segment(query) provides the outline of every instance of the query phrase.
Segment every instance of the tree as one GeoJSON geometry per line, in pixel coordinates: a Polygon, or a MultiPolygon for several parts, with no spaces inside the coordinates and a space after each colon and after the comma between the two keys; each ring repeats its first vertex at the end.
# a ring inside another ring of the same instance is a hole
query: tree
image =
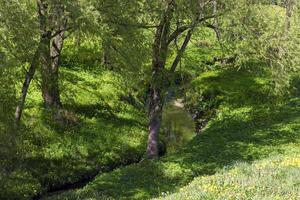
{"type": "Polygon", "coordinates": [[[67,1],[63,3],[59,1],[51,1],[41,0],[36,2],[37,7],[36,9],[38,14],[36,19],[39,21],[39,42],[31,59],[31,62],[28,70],[26,70],[25,77],[21,91],[21,93],[15,113],[15,119],[17,123],[20,121],[23,109],[30,84],[39,65],[41,64],[42,84],[42,92],[45,108],[60,108],[61,104],[59,88],[59,68],[61,52],[63,47],[63,43],[65,38],[65,33],[75,28],[74,21],[79,15],[78,8],[76,2],[72,3],[76,6],[68,6],[73,2],[67,1]],[[74,16],[73,12],[78,12],[78,14],[74,16]]]}
{"type": "Polygon", "coordinates": [[[152,57],[152,75],[149,93],[149,133],[146,154],[147,158],[154,158],[158,157],[159,149],[158,150],[159,136],[163,108],[164,104],[164,97],[170,84],[171,78],[174,74],[179,63],[189,43],[195,28],[201,23],[216,16],[211,9],[212,4],[208,4],[210,1],[199,0],[186,3],[179,1],[169,0],[165,2],[164,6],[154,38],[152,57]],[[172,43],[175,43],[176,47],[178,38],[182,40],[181,48],[175,48],[177,49],[174,57],[168,58],[172,43]],[[166,63],[170,60],[170,67],[166,67],[166,63]],[[184,16],[183,12],[190,13],[184,16]],[[190,23],[183,23],[183,21],[187,21],[190,23]],[[175,27],[175,30],[171,30],[175,27]],[[181,37],[185,34],[183,38],[181,37]]]}
{"type": "Polygon", "coordinates": [[[0,40],[2,44],[3,49],[7,52],[6,56],[10,57],[10,60],[14,60],[14,65],[22,66],[22,68],[25,72],[26,76],[25,80],[23,84],[21,95],[17,104],[17,108],[15,113],[15,117],[16,121],[20,120],[28,88],[36,69],[38,65],[39,51],[34,49],[38,49],[38,25],[36,15],[34,14],[35,8],[34,1],[21,1],[10,2],[12,1],[0,1],[0,12],[1,18],[0,22],[2,27],[0,34],[0,40]],[[28,70],[26,68],[30,62],[28,70]],[[12,12],[15,15],[11,15],[12,12]]]}
{"type": "Polygon", "coordinates": [[[59,68],[60,56],[63,46],[65,32],[68,30],[68,17],[65,13],[65,9],[64,5],[59,2],[61,1],[49,1],[41,0],[37,2],[40,24],[41,42],[40,57],[42,80],[42,95],[44,100],[44,104],[46,108],[55,108],[57,109],[61,107],[60,93],[59,88],[58,78],[59,74],[59,68]]]}

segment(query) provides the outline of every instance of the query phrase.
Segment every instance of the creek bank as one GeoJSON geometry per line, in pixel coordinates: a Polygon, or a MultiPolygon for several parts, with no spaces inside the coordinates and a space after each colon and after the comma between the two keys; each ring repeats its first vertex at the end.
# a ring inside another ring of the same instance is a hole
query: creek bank
{"type": "Polygon", "coordinates": [[[77,181],[75,182],[67,183],[59,185],[55,185],[47,188],[45,192],[34,197],[33,198],[32,200],[42,200],[48,197],[54,196],[67,191],[75,189],[79,189],[84,187],[89,183],[94,180],[94,178],[103,173],[106,173],[111,172],[119,168],[120,168],[137,163],[138,163],[142,160],[143,156],[142,154],[138,159],[134,160],[129,160],[125,163],[120,164],[116,164],[104,167],[102,169],[98,169],[84,175],[77,181]]]}
{"type": "MultiPolygon", "coordinates": [[[[182,99],[178,99],[169,102],[164,109],[163,118],[162,136],[163,136],[166,142],[166,153],[171,153],[177,150],[182,146],[189,142],[195,135],[195,125],[192,117],[190,113],[186,110],[182,99]]],[[[129,161],[125,163],[112,165],[103,169],[99,169],[91,172],[87,174],[82,177],[77,181],[72,183],[68,183],[61,185],[50,187],[47,191],[40,195],[33,198],[33,200],[37,200],[46,199],[49,197],[55,196],[73,189],[79,189],[84,187],[95,179],[99,175],[103,173],[107,173],[126,166],[138,163],[142,160],[143,156],[144,155],[140,155],[137,159],[129,161]]]]}

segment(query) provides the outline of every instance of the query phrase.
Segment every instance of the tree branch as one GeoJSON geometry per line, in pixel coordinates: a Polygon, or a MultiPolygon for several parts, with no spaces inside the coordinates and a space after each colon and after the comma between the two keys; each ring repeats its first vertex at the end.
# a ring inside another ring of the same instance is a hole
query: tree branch
{"type": "Polygon", "coordinates": [[[72,27],[68,27],[61,29],[57,31],[52,35],[51,34],[51,38],[53,38],[62,33],[66,31],[69,31],[73,29],[72,27]]]}
{"type": "Polygon", "coordinates": [[[209,19],[210,19],[220,16],[220,13],[219,15],[215,14],[213,15],[212,15],[205,17],[199,18],[197,19],[189,25],[185,25],[178,28],[170,35],[167,43],[168,45],[175,40],[178,36],[184,32],[189,29],[194,29],[198,24],[203,22],[209,19]]]}
{"type": "Polygon", "coordinates": [[[176,58],[174,60],[170,69],[170,72],[174,72],[175,71],[177,66],[181,59],[188,44],[191,38],[193,30],[194,30],[194,27],[190,28],[186,35],[183,43],[177,54],[176,58]]]}
{"type": "Polygon", "coordinates": [[[168,40],[167,43],[168,45],[174,40],[181,34],[189,28],[191,26],[186,25],[184,26],[182,26],[178,28],[170,35],[168,40]]]}
{"type": "Polygon", "coordinates": [[[160,26],[158,25],[145,24],[135,23],[137,24],[123,22],[121,21],[105,20],[106,21],[101,21],[104,23],[117,25],[127,27],[132,27],[136,28],[147,29],[157,28],[160,26]]]}

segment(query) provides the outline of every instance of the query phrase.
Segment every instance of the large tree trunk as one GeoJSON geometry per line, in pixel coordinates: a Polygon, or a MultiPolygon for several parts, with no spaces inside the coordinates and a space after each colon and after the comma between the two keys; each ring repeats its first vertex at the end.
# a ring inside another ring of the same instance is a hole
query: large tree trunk
{"type": "Polygon", "coordinates": [[[155,87],[151,87],[150,95],[149,114],[149,127],[148,143],[146,152],[146,156],[149,158],[157,158],[159,155],[159,135],[161,124],[162,117],[163,103],[162,91],[154,86],[155,87]]]}
{"type": "MultiPolygon", "coordinates": [[[[50,50],[51,60],[51,71],[50,75],[52,80],[51,86],[51,90],[50,94],[52,95],[51,99],[52,99],[47,106],[50,106],[58,108],[61,107],[60,93],[59,86],[59,69],[60,61],[61,51],[63,47],[64,37],[64,31],[63,31],[53,38],[52,43],[50,50]]],[[[65,29],[65,27],[61,27],[64,28],[61,30],[65,29]]]]}
{"type": "Polygon", "coordinates": [[[64,36],[64,32],[66,24],[66,22],[62,20],[63,13],[63,9],[58,4],[55,11],[52,17],[54,17],[52,20],[56,21],[62,24],[57,28],[59,29],[53,38],[52,34],[52,30],[50,31],[47,23],[47,17],[49,18],[46,13],[47,5],[44,1],[40,0],[38,6],[39,4],[40,23],[40,27],[42,34],[42,45],[40,57],[41,62],[42,86],[42,94],[44,102],[44,106],[47,108],[53,108],[57,109],[61,107],[60,95],[59,86],[59,76],[58,78],[59,68],[60,56],[63,45],[64,36]]]}
{"type": "Polygon", "coordinates": [[[57,80],[58,82],[58,77],[56,77],[57,73],[52,69],[52,60],[50,54],[50,50],[51,34],[47,34],[42,40],[43,41],[41,51],[40,57],[41,63],[42,90],[42,94],[44,102],[44,106],[47,108],[59,108],[61,104],[60,105],[60,101],[58,87],[57,80]]]}
{"type": "Polygon", "coordinates": [[[26,73],[22,88],[21,93],[17,106],[15,113],[15,121],[17,125],[20,121],[22,114],[26,98],[30,84],[34,76],[36,70],[39,64],[39,54],[40,48],[38,47],[35,53],[28,71],[26,73]]]}
{"type": "Polygon", "coordinates": [[[37,2],[38,6],[39,18],[40,22],[41,42],[40,57],[41,71],[42,85],[41,83],[42,96],[44,101],[44,105],[46,108],[53,107],[57,101],[55,90],[55,87],[53,87],[52,65],[50,51],[51,34],[52,34],[51,30],[49,30],[47,22],[47,7],[48,7],[47,3],[43,0],[38,0],[37,2]]]}

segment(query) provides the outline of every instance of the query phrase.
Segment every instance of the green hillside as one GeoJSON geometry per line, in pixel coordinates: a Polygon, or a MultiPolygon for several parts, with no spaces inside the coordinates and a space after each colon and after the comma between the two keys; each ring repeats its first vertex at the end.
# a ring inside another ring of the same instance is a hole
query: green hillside
{"type": "Polygon", "coordinates": [[[154,199],[245,200],[300,200],[300,0],[162,0],[157,1],[137,0],[0,0],[0,200],[141,200],[154,199]]]}
{"type": "Polygon", "coordinates": [[[164,196],[168,199],[254,199],[268,198],[295,199],[299,194],[299,169],[299,159],[297,154],[300,150],[299,142],[300,138],[300,99],[295,97],[287,100],[275,100],[268,89],[268,79],[260,72],[256,74],[247,70],[234,70],[230,69],[206,73],[194,81],[196,86],[201,82],[203,92],[212,92],[218,96],[213,97],[222,99],[215,116],[208,124],[202,133],[176,152],[168,155],[155,162],[144,160],[137,164],[132,165],[98,176],[84,188],[60,194],[48,199],[146,199],[159,196],[164,196]],[[174,190],[179,192],[169,196],[174,190]],[[216,90],[223,91],[217,95],[216,90]],[[284,181],[283,187],[278,186],[284,181]],[[191,181],[188,186],[182,187],[191,181]]]}

